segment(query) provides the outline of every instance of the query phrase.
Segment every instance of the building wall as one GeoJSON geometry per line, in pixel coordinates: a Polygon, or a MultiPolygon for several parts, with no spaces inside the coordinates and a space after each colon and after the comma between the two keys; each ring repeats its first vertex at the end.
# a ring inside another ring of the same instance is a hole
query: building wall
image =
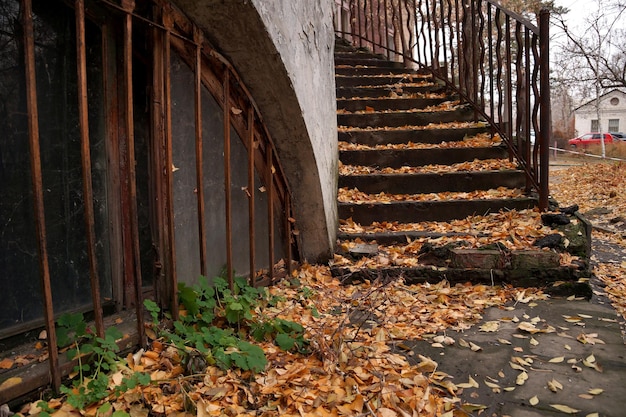
{"type": "MultiPolygon", "coordinates": [[[[609,131],[609,120],[614,119],[619,120],[619,126],[617,130],[611,130],[618,132],[626,132],[626,94],[618,90],[615,90],[601,97],[600,102],[600,106],[601,130],[605,132],[609,131]]],[[[587,103],[575,110],[575,129],[578,136],[592,131],[592,120],[597,120],[597,114],[594,100],[587,103]]]]}
{"type": "Polygon", "coordinates": [[[294,213],[302,254],[309,262],[327,259],[332,252],[336,231],[337,153],[336,109],[333,59],[334,37],[332,16],[333,0],[279,0],[271,2],[260,0],[176,0],[177,5],[204,30],[206,37],[233,63],[254,97],[272,136],[293,196],[294,213]]]}

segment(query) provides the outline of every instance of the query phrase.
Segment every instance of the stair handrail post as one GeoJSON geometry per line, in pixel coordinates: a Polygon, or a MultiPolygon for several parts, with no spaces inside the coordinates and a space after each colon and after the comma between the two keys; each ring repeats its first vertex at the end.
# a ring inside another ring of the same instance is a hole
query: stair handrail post
{"type": "Polygon", "coordinates": [[[550,11],[545,8],[540,11],[539,31],[540,35],[539,41],[540,45],[540,128],[539,136],[540,154],[539,202],[539,206],[540,210],[544,211],[548,209],[549,188],[549,145],[551,130],[551,110],[549,54],[549,27],[550,11]]]}

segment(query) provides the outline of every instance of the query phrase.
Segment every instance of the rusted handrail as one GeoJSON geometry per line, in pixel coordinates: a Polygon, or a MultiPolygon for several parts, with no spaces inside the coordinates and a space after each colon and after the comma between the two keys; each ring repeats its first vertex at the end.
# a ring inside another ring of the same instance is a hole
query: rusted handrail
{"type": "Polygon", "coordinates": [[[462,100],[473,106],[477,118],[486,121],[508,146],[511,158],[515,158],[526,174],[528,192],[538,192],[540,209],[545,210],[548,206],[548,178],[549,136],[551,131],[549,73],[549,11],[541,10],[538,27],[522,16],[508,10],[492,0],[335,0],[335,30],[337,35],[360,47],[365,47],[390,59],[403,62],[405,66],[426,69],[460,95],[462,100]],[[533,131],[538,140],[531,141],[533,131]]]}

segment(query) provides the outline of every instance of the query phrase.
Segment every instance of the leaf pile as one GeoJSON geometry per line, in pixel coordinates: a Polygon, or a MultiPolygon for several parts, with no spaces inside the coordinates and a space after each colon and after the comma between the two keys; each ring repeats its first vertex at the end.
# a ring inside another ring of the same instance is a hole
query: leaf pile
{"type": "Polygon", "coordinates": [[[406,110],[395,110],[389,109],[377,110],[371,107],[368,107],[364,110],[350,111],[343,109],[338,109],[336,114],[368,114],[376,112],[377,113],[420,113],[431,112],[452,111],[457,109],[461,107],[459,100],[455,101],[449,101],[435,105],[428,106],[426,107],[414,108],[406,110]]]}
{"type": "MultiPolygon", "coordinates": [[[[602,230],[593,230],[593,238],[608,242],[623,253],[626,251],[626,231],[623,224],[626,218],[626,165],[622,163],[595,163],[572,167],[552,173],[551,190],[552,195],[563,205],[578,204],[582,213],[589,216],[594,226],[602,230]],[[604,213],[604,216],[595,216],[594,213],[604,213]]],[[[600,262],[594,258],[593,270],[594,274],[607,285],[604,289],[616,310],[626,319],[626,262],[600,262]]]]}
{"type": "Polygon", "coordinates": [[[446,123],[430,123],[427,125],[408,125],[396,127],[390,127],[386,126],[382,127],[370,127],[338,126],[338,132],[348,132],[371,131],[390,131],[413,130],[449,129],[483,128],[487,125],[483,122],[448,122],[446,123]]]}
{"type": "MultiPolygon", "coordinates": [[[[401,98],[405,99],[422,98],[427,98],[440,99],[449,96],[445,93],[420,92],[412,93],[400,92],[400,94],[395,91],[391,91],[389,96],[376,97],[376,100],[387,100],[401,98]]],[[[338,97],[338,100],[367,100],[371,99],[371,97],[338,97]]]]}
{"type": "Polygon", "coordinates": [[[338,201],[344,203],[363,204],[376,203],[389,204],[393,202],[410,201],[441,201],[454,200],[477,199],[495,199],[518,198],[524,198],[524,191],[520,189],[512,189],[505,187],[498,187],[497,189],[481,190],[477,190],[466,192],[448,192],[417,194],[394,194],[382,192],[375,194],[371,194],[362,192],[356,188],[351,188],[344,187],[339,189],[338,194],[338,201]]]}
{"type": "MultiPolygon", "coordinates": [[[[278,301],[275,306],[256,312],[266,318],[298,321],[305,328],[306,336],[311,342],[312,354],[284,351],[271,342],[260,343],[269,361],[265,370],[257,374],[239,369],[222,369],[210,364],[193,375],[186,375],[179,350],[158,340],[153,341],[149,350],[130,354],[109,377],[110,388],[120,387],[128,376],[138,372],[149,374],[151,382],[147,385],[124,386],[122,394],[105,399],[113,406],[107,412],[125,412],[133,416],[161,415],[190,416],[328,416],[354,415],[399,416],[412,415],[437,416],[456,409],[458,401],[449,389],[448,375],[437,371],[437,363],[428,358],[419,356],[410,364],[406,356],[398,354],[396,349],[404,350],[402,340],[415,339],[447,329],[467,329],[479,320],[485,308],[500,305],[516,297],[515,289],[477,285],[450,285],[444,281],[435,285],[406,285],[400,280],[392,282],[366,282],[359,285],[344,286],[330,274],[328,267],[304,265],[292,277],[291,281],[284,280],[270,289],[271,296],[278,301]]],[[[99,402],[79,411],[62,401],[54,400],[47,403],[56,417],[103,414],[99,402]]],[[[35,413],[39,409],[34,402],[23,409],[23,413],[35,413]]],[[[531,298],[543,296],[538,290],[531,298]]]]}
{"type": "Polygon", "coordinates": [[[340,140],[338,147],[340,151],[367,150],[393,150],[416,149],[451,148],[472,148],[497,146],[501,145],[502,141],[499,135],[493,135],[486,132],[477,135],[469,136],[460,141],[445,141],[437,144],[412,142],[396,144],[380,144],[372,146],[363,144],[345,142],[340,140]]]}
{"type": "Polygon", "coordinates": [[[359,175],[382,174],[405,174],[409,173],[413,174],[430,173],[464,172],[479,171],[489,171],[512,170],[517,169],[517,164],[506,159],[476,159],[473,161],[469,161],[448,165],[441,165],[435,164],[420,166],[405,166],[398,168],[393,168],[389,167],[383,168],[378,168],[366,166],[345,165],[340,163],[339,170],[339,175],[359,175]]]}

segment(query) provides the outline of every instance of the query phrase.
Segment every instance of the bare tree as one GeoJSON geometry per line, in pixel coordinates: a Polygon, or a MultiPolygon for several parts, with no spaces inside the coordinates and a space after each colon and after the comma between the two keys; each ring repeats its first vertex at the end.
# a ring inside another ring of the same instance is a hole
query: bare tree
{"type": "MultiPolygon", "coordinates": [[[[577,91],[580,96],[595,96],[595,106],[599,132],[603,132],[600,107],[600,97],[607,89],[626,87],[626,32],[619,26],[626,14],[626,5],[623,0],[596,0],[585,21],[584,31],[578,32],[567,24],[563,15],[557,15],[555,21],[566,36],[566,41],[557,59],[559,66],[565,69],[560,75],[563,82],[568,84],[577,91]]],[[[602,155],[605,156],[605,144],[602,140],[602,155]]]]}

